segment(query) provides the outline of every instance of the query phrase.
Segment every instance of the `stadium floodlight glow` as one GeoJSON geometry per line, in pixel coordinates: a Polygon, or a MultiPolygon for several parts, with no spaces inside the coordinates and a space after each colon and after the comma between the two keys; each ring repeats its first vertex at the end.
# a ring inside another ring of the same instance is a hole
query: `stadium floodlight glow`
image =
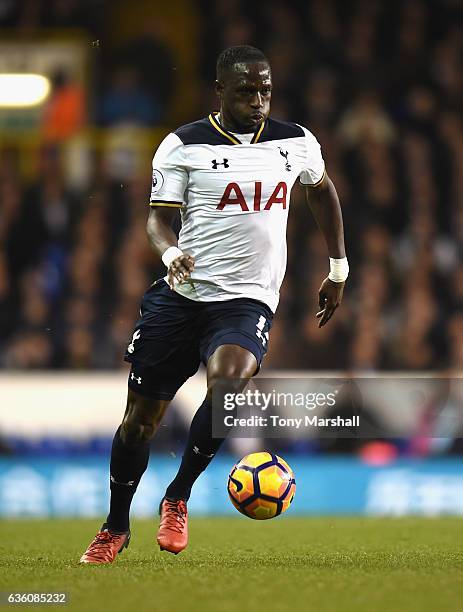
{"type": "Polygon", "coordinates": [[[29,107],[41,104],[48,96],[51,88],[49,79],[43,75],[28,73],[2,73],[0,76],[0,107],[29,107]]]}

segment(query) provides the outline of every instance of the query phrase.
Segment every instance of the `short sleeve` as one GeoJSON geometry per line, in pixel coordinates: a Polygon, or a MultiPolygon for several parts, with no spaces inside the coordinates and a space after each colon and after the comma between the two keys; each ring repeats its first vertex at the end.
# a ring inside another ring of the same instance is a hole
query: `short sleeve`
{"type": "Polygon", "coordinates": [[[301,184],[314,187],[321,183],[325,175],[325,164],[322,156],[320,144],[312,133],[304,127],[301,126],[304,132],[306,147],[306,155],[305,166],[299,176],[301,184]]]}
{"type": "Polygon", "coordinates": [[[150,203],[151,207],[159,206],[179,208],[185,203],[184,196],[187,185],[188,177],[188,173],[184,163],[183,144],[176,134],[170,133],[160,144],[154,156],[152,164],[153,170],[150,203]]]}

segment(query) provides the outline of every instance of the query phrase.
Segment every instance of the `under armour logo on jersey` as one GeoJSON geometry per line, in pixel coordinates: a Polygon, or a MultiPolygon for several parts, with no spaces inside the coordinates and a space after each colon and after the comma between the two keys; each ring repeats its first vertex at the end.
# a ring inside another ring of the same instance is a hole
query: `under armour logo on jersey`
{"type": "Polygon", "coordinates": [[[289,151],[283,151],[281,147],[278,147],[280,152],[280,155],[286,159],[285,167],[287,171],[291,171],[291,166],[288,160],[289,151]]]}
{"type": "Polygon", "coordinates": [[[217,170],[218,166],[223,165],[225,169],[226,168],[230,168],[229,167],[228,159],[224,158],[223,161],[224,162],[217,162],[217,160],[216,159],[212,160],[212,168],[217,170]]]}
{"type": "Polygon", "coordinates": [[[133,353],[135,349],[134,344],[134,342],[140,338],[141,334],[140,330],[136,330],[133,335],[132,340],[129,345],[127,350],[128,350],[129,353],[133,353]]]}
{"type": "Polygon", "coordinates": [[[142,380],[142,378],[140,377],[135,376],[133,372],[131,374],[131,380],[136,380],[139,385],[141,384],[142,380]]]}

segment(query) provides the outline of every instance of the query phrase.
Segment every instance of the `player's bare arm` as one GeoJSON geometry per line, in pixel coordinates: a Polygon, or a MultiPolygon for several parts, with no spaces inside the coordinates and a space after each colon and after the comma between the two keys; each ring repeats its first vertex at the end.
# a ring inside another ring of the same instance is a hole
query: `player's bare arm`
{"type": "MultiPolygon", "coordinates": [[[[332,180],[325,174],[323,180],[316,186],[306,186],[306,199],[318,226],[323,234],[327,245],[330,258],[338,260],[346,258],[342,213],[338,196],[332,180]]],[[[328,277],[323,281],[319,291],[319,304],[320,310],[315,316],[320,319],[319,328],[327,323],[341,303],[345,282],[335,282],[328,277]]]]}
{"type": "MultiPolygon", "coordinates": [[[[153,207],[150,212],[146,228],[150,244],[160,257],[171,247],[177,247],[177,238],[172,228],[172,222],[177,211],[175,209],[164,207],[153,207]]],[[[189,278],[195,264],[194,257],[186,253],[175,258],[169,265],[167,271],[169,286],[173,289],[175,281],[182,282],[189,278]]]]}

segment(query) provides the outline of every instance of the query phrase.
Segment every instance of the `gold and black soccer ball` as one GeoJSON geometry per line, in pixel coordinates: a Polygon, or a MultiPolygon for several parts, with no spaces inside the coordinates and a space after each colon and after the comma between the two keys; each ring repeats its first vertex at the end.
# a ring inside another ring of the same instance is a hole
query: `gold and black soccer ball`
{"type": "Polygon", "coordinates": [[[294,497],[296,486],[294,475],[289,465],[281,458],[275,454],[267,452],[258,452],[247,455],[232,468],[228,480],[228,492],[231,502],[239,512],[253,519],[264,520],[276,517],[286,511],[290,505],[294,497]]]}

